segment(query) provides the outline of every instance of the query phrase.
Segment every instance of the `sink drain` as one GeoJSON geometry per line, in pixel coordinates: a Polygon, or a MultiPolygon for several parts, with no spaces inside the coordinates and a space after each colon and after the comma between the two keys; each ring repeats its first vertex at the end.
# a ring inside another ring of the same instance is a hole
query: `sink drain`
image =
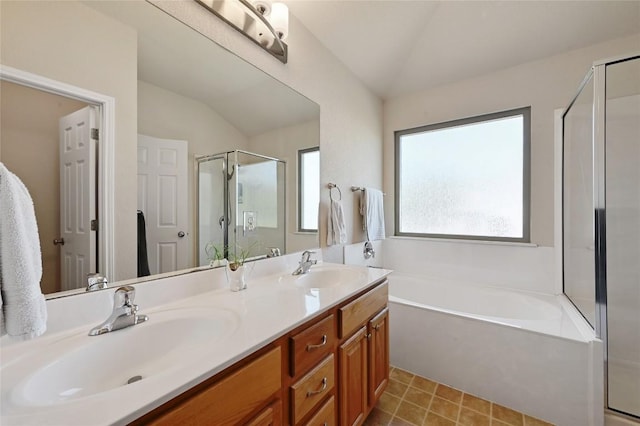
{"type": "Polygon", "coordinates": [[[127,384],[131,384],[136,382],[142,380],[142,376],[141,375],[138,375],[134,376],[129,379],[128,378],[127,384]]]}

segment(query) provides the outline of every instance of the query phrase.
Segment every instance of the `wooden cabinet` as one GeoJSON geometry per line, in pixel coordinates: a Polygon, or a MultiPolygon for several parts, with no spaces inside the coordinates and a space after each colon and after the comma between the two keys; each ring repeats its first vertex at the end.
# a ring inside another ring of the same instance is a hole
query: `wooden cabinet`
{"type": "Polygon", "coordinates": [[[388,302],[388,284],[385,282],[352,301],[339,309],[340,329],[340,337],[344,338],[350,335],[361,326],[376,313],[385,307],[388,302]]]}
{"type": "Polygon", "coordinates": [[[291,403],[293,423],[298,424],[309,413],[324,399],[330,394],[334,387],[335,379],[335,370],[334,355],[330,354],[328,357],[306,375],[291,386],[291,403]]]}
{"type": "MultiPolygon", "coordinates": [[[[278,398],[282,386],[281,355],[281,347],[276,347],[258,358],[241,367],[226,377],[201,390],[197,390],[173,401],[160,412],[153,412],[135,422],[139,424],[152,425],[204,425],[208,424],[223,425],[234,425],[243,423],[244,419],[267,405],[271,401],[278,398]]],[[[277,420],[278,411],[272,407],[270,417],[277,420]]],[[[254,419],[259,422],[252,424],[259,425],[269,425],[260,419],[260,414],[254,419]]]]}
{"type": "Polygon", "coordinates": [[[367,328],[363,327],[344,343],[340,346],[339,351],[340,367],[339,371],[340,383],[340,425],[345,426],[359,425],[363,422],[367,414],[367,373],[368,369],[367,344],[367,328]]]}
{"type": "Polygon", "coordinates": [[[331,396],[322,406],[317,412],[309,421],[305,423],[305,426],[336,426],[336,420],[335,397],[331,396]]]}
{"type": "Polygon", "coordinates": [[[385,308],[372,319],[368,323],[369,340],[368,355],[369,370],[368,383],[368,397],[369,405],[373,407],[382,394],[388,383],[389,377],[389,309],[385,308]]]}
{"type": "Polygon", "coordinates": [[[296,334],[290,338],[290,348],[292,358],[290,364],[291,376],[293,377],[306,371],[329,354],[334,352],[336,343],[336,327],[334,315],[330,315],[326,318],[321,320],[296,334]]]}
{"type": "Polygon", "coordinates": [[[133,422],[132,425],[233,425],[256,426],[297,425],[314,426],[361,425],[387,386],[389,372],[388,283],[383,281],[333,307],[271,342],[258,351],[220,373],[133,422]]]}
{"type": "Polygon", "coordinates": [[[385,282],[347,304],[338,310],[340,321],[340,334],[347,339],[339,348],[339,390],[339,421],[341,426],[361,425],[382,394],[388,383],[389,375],[389,363],[388,310],[387,306],[388,298],[388,284],[385,282]],[[350,335],[354,329],[358,330],[354,334],[350,335]]]}
{"type": "Polygon", "coordinates": [[[257,415],[253,419],[246,423],[246,426],[278,426],[282,424],[282,404],[280,400],[278,400],[270,405],[257,415]]]}

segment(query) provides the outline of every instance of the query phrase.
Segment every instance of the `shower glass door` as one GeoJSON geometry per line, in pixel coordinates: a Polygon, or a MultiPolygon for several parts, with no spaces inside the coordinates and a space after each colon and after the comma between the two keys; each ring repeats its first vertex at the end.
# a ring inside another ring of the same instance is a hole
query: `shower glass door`
{"type": "Polygon", "coordinates": [[[221,249],[225,246],[225,215],[224,190],[226,183],[226,155],[219,155],[196,158],[198,174],[197,189],[198,193],[197,200],[197,251],[198,255],[197,266],[208,266],[214,254],[214,247],[221,249]]]}
{"type": "Polygon", "coordinates": [[[278,248],[281,253],[285,253],[285,209],[285,162],[280,160],[242,151],[234,151],[231,163],[235,170],[230,186],[231,215],[230,224],[234,224],[233,231],[230,235],[230,249],[249,251],[249,257],[263,256],[267,253],[269,248],[278,248]]]}
{"type": "Polygon", "coordinates": [[[608,407],[614,410],[640,417],[640,59],[636,58],[606,65],[606,145],[606,271],[607,303],[608,407]]]}
{"type": "Polygon", "coordinates": [[[593,142],[593,74],[589,73],[580,92],[563,117],[563,256],[564,292],[593,327],[595,327],[595,272],[594,201],[593,142]]]}

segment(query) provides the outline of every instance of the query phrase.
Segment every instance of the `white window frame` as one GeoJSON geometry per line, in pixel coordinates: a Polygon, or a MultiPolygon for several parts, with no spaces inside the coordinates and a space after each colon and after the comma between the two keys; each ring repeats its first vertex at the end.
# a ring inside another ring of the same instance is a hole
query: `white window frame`
{"type": "Polygon", "coordinates": [[[395,231],[394,235],[399,236],[452,239],[517,242],[530,243],[530,145],[531,123],[531,107],[524,107],[515,109],[428,125],[404,130],[395,131],[395,196],[394,204],[395,220],[394,218],[395,231]],[[479,123],[516,116],[523,116],[523,135],[522,139],[523,159],[522,169],[523,177],[522,204],[523,202],[522,238],[511,237],[452,234],[439,234],[404,232],[400,232],[400,199],[402,192],[400,179],[401,173],[400,155],[402,136],[442,129],[457,127],[463,125],[479,123]]]}

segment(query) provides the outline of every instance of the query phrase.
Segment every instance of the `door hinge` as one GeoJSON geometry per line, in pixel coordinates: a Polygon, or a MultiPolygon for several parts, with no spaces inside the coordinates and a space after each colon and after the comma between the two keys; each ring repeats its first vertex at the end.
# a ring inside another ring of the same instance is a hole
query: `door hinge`
{"type": "Polygon", "coordinates": [[[91,128],[91,139],[95,140],[99,140],[99,129],[97,128],[91,128]]]}
{"type": "Polygon", "coordinates": [[[96,219],[93,220],[92,219],[90,223],[91,231],[97,231],[98,229],[98,220],[96,219]]]}

